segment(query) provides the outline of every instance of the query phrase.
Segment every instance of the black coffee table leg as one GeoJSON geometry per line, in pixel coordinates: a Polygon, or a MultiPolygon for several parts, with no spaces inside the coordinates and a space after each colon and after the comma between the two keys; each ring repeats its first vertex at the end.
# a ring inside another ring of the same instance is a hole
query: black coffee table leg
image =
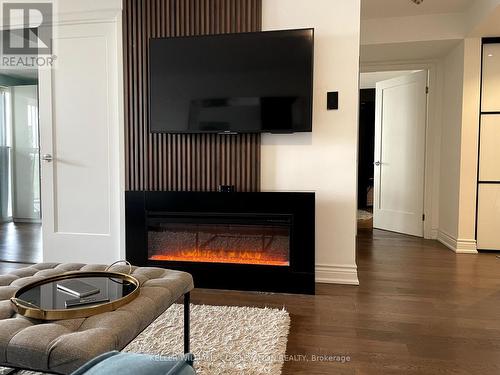
{"type": "Polygon", "coordinates": [[[189,353],[190,351],[190,294],[189,292],[184,295],[184,353],[189,353]]]}

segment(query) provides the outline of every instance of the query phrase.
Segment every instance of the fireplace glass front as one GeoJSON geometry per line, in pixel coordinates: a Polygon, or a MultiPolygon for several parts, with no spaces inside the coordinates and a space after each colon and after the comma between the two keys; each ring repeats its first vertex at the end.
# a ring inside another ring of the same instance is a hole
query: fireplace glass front
{"type": "Polygon", "coordinates": [[[167,214],[148,218],[148,259],[156,261],[171,261],[240,264],[279,266],[290,266],[290,239],[291,217],[287,215],[268,215],[238,216],[195,214],[167,214]]]}

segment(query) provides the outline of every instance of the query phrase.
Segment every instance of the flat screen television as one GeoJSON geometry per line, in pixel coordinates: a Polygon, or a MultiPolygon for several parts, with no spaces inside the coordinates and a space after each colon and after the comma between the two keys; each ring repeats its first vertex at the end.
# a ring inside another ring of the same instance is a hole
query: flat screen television
{"type": "Polygon", "coordinates": [[[313,48],[313,29],[290,30],[151,39],[149,43],[149,111],[150,131],[154,133],[257,133],[264,132],[277,133],[310,132],[312,128],[313,48]]]}

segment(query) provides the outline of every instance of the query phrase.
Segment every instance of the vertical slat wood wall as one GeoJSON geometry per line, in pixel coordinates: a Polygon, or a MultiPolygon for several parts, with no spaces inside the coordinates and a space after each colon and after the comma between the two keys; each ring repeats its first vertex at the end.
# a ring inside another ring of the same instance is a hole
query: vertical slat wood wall
{"type": "Polygon", "coordinates": [[[235,184],[237,191],[258,191],[260,187],[260,134],[223,135],[211,134],[151,134],[148,129],[148,38],[256,31],[261,30],[261,0],[124,0],[123,23],[125,115],[126,190],[216,191],[218,184],[235,184]]]}

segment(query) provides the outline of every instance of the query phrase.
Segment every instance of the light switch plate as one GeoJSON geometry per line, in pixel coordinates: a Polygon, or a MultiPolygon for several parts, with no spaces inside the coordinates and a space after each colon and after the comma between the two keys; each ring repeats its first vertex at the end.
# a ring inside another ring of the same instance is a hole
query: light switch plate
{"type": "Polygon", "coordinates": [[[337,110],[338,108],[338,91],[335,91],[331,92],[327,92],[327,110],[337,110]]]}

